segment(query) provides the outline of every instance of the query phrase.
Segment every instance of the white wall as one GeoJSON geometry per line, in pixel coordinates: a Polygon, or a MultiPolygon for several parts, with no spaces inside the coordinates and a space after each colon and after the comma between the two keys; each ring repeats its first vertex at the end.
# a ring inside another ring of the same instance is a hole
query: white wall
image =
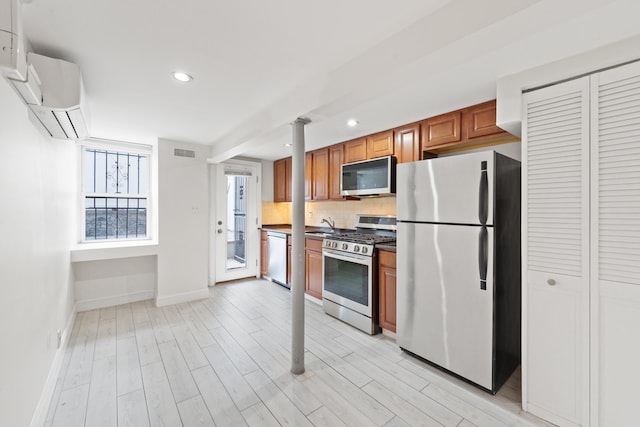
{"type": "Polygon", "coordinates": [[[80,262],[73,263],[73,268],[75,280],[75,294],[78,311],[83,311],[154,298],[157,284],[156,279],[157,264],[155,255],[80,262]]]}
{"type": "Polygon", "coordinates": [[[76,150],[73,142],[55,141],[41,135],[28,120],[26,108],[4,79],[0,79],[0,156],[2,163],[0,171],[0,340],[2,347],[0,354],[0,426],[27,426],[31,421],[42,393],[55,381],[57,372],[53,372],[53,378],[47,383],[48,376],[57,361],[61,361],[61,352],[57,352],[57,329],[64,331],[74,316],[73,275],[70,262],[70,250],[76,230],[77,204],[76,150]]]}
{"type": "Polygon", "coordinates": [[[156,304],[160,306],[208,297],[209,222],[209,179],[207,159],[210,147],[206,146],[159,139],[158,144],[158,235],[159,239],[156,304]],[[192,150],[196,153],[194,158],[174,156],[174,148],[192,150]]]}
{"type": "Polygon", "coordinates": [[[274,186],[273,161],[261,160],[262,168],[262,175],[261,173],[262,183],[261,187],[262,191],[262,201],[269,201],[273,202],[274,198],[274,186]]]}

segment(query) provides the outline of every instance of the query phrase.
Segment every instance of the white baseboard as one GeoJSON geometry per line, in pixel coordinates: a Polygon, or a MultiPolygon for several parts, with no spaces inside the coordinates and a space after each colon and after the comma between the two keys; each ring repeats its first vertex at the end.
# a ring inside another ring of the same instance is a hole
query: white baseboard
{"type": "Polygon", "coordinates": [[[69,339],[74,326],[77,312],[77,303],[72,309],[63,331],[62,332],[61,345],[56,352],[37,406],[31,421],[30,427],[40,427],[44,425],[49,407],[53,396],[64,358],[69,339]]]}
{"type": "Polygon", "coordinates": [[[78,312],[81,312],[95,309],[108,307],[151,299],[155,297],[153,289],[146,291],[140,291],[138,292],[98,298],[79,301],[76,303],[78,312]]]}
{"type": "Polygon", "coordinates": [[[156,306],[158,307],[192,301],[209,298],[209,290],[207,286],[206,288],[193,291],[185,292],[171,295],[163,296],[156,296],[156,306]]]}

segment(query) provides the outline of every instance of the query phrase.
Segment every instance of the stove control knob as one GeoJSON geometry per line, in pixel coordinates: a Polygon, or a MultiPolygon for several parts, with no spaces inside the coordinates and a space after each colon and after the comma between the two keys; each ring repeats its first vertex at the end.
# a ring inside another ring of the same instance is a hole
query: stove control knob
{"type": "Polygon", "coordinates": [[[359,252],[360,250],[360,246],[358,245],[354,245],[354,249],[353,247],[354,252],[359,252]]]}
{"type": "Polygon", "coordinates": [[[368,248],[366,247],[362,247],[362,251],[360,251],[364,254],[366,254],[368,252],[368,248]]]}
{"type": "Polygon", "coordinates": [[[338,247],[338,243],[337,242],[333,242],[333,248],[337,248],[338,247]]]}
{"type": "Polygon", "coordinates": [[[345,250],[349,249],[348,248],[348,243],[343,243],[342,245],[342,249],[345,250]]]}

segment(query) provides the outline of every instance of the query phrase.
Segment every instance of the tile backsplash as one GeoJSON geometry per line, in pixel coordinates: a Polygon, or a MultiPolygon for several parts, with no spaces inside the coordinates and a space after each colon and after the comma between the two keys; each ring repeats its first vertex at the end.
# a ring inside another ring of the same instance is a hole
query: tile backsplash
{"type": "MultiPolygon", "coordinates": [[[[305,224],[312,226],[327,226],[322,223],[322,219],[331,217],[335,222],[337,228],[353,228],[355,223],[357,214],[396,215],[396,199],[394,196],[386,197],[364,198],[359,200],[339,201],[327,201],[305,202],[305,224]]],[[[291,203],[280,203],[268,202],[262,201],[262,224],[291,224],[291,203]]]]}

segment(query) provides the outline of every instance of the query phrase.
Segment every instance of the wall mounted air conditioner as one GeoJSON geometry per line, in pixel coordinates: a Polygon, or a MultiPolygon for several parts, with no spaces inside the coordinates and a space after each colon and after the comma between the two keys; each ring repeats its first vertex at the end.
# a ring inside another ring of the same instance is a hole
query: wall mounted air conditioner
{"type": "Polygon", "coordinates": [[[22,25],[19,0],[0,0],[0,72],[13,86],[29,108],[31,121],[45,133],[54,138],[77,140],[88,137],[87,120],[87,109],[79,66],[75,64],[65,61],[27,52],[28,43],[22,33],[22,25]]]}
{"type": "MultiPolygon", "coordinates": [[[[40,124],[52,138],[77,140],[87,138],[88,132],[86,121],[87,109],[85,102],[84,91],[79,67],[75,64],[69,62],[31,53],[27,53],[28,75],[33,75],[40,83],[42,97],[40,103],[30,103],[28,96],[23,98],[33,114],[32,121],[40,124]]],[[[32,93],[29,89],[25,90],[22,83],[12,82],[21,95],[25,92],[32,93]]]]}

